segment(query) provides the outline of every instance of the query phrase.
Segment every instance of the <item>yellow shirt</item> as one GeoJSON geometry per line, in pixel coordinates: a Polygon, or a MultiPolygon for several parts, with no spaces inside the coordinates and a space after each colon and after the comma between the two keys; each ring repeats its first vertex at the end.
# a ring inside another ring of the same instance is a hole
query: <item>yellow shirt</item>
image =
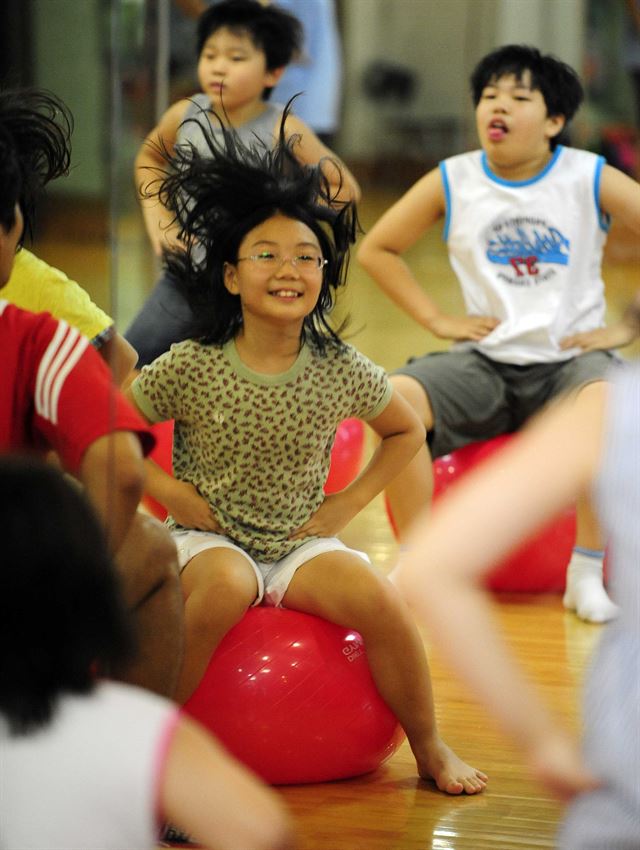
{"type": "Polygon", "coordinates": [[[105,334],[106,329],[112,329],[113,320],[94,303],[78,283],[69,279],[64,273],[48,264],[23,248],[16,255],[11,275],[6,285],[0,289],[0,297],[19,307],[36,313],[45,311],[51,313],[55,318],[64,320],[99,346],[110,334],[105,334]]]}

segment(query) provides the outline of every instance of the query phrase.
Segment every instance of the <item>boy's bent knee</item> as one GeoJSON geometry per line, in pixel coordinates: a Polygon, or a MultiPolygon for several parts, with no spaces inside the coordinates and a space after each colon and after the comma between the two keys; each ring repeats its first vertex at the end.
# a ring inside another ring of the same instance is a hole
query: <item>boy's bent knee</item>
{"type": "Polygon", "coordinates": [[[411,406],[417,414],[420,420],[427,430],[431,429],[433,425],[433,415],[429,399],[425,390],[421,383],[411,376],[400,374],[390,375],[390,381],[395,389],[411,406]]]}

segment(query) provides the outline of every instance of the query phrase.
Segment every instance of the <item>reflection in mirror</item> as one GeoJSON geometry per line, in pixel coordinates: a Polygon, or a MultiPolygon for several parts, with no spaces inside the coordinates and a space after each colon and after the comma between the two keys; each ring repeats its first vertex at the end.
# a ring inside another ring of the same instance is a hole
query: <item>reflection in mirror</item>
{"type": "Polygon", "coordinates": [[[111,84],[110,109],[110,203],[111,297],[119,328],[125,330],[152,287],[157,271],[155,261],[145,235],[133,182],[133,164],[140,145],[169,103],[169,28],[170,0],[119,0],[111,6],[110,47],[111,84]]]}

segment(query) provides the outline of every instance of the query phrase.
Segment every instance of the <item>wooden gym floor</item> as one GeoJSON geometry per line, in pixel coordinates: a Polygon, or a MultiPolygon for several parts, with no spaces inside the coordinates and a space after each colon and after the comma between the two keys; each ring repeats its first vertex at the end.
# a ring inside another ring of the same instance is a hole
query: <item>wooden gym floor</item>
{"type": "MultiPolygon", "coordinates": [[[[296,824],[299,850],[493,850],[521,850],[552,847],[562,808],[529,775],[520,755],[448,671],[426,641],[433,677],[438,719],[443,736],[461,756],[490,775],[488,791],[476,797],[449,798],[418,779],[407,743],[380,769],[371,775],[345,781],[280,789],[296,824]]],[[[588,660],[602,628],[585,624],[563,611],[559,595],[496,595],[496,615],[523,664],[562,719],[577,731],[580,725],[580,689],[588,660]]],[[[118,230],[117,299],[109,293],[110,256],[104,239],[71,241],[63,221],[41,238],[35,250],[81,283],[101,306],[118,316],[120,329],[124,329],[152,284],[153,270],[137,211],[123,217],[118,230]]],[[[447,346],[413,326],[375,287],[353,261],[349,285],[339,308],[352,316],[349,341],[389,370],[403,363],[409,355],[447,346]]],[[[605,274],[611,320],[617,317],[638,287],[638,246],[632,236],[614,227],[608,247],[605,274]]],[[[444,309],[461,310],[461,300],[438,232],[432,232],[410,252],[410,263],[444,309]]],[[[380,496],[343,533],[346,543],[368,552],[373,562],[386,573],[392,566],[397,552],[380,496]]],[[[365,188],[360,219],[368,227],[400,193],[365,188]]],[[[625,351],[625,356],[638,356],[638,344],[625,351]]]]}

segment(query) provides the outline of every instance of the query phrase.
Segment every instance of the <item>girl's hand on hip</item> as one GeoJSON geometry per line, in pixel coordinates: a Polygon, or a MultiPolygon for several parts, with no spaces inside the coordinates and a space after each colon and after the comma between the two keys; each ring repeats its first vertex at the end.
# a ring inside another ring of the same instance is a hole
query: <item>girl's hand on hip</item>
{"type": "Polygon", "coordinates": [[[333,537],[348,524],[358,511],[352,507],[348,495],[341,493],[326,495],[323,502],[317,510],[304,525],[294,531],[289,535],[289,539],[296,540],[311,536],[326,537],[333,537]]]}
{"type": "Polygon", "coordinates": [[[171,497],[165,505],[170,514],[178,524],[186,528],[217,533],[224,533],[213,513],[207,500],[202,497],[195,486],[188,482],[175,481],[176,486],[172,490],[171,497]]]}

